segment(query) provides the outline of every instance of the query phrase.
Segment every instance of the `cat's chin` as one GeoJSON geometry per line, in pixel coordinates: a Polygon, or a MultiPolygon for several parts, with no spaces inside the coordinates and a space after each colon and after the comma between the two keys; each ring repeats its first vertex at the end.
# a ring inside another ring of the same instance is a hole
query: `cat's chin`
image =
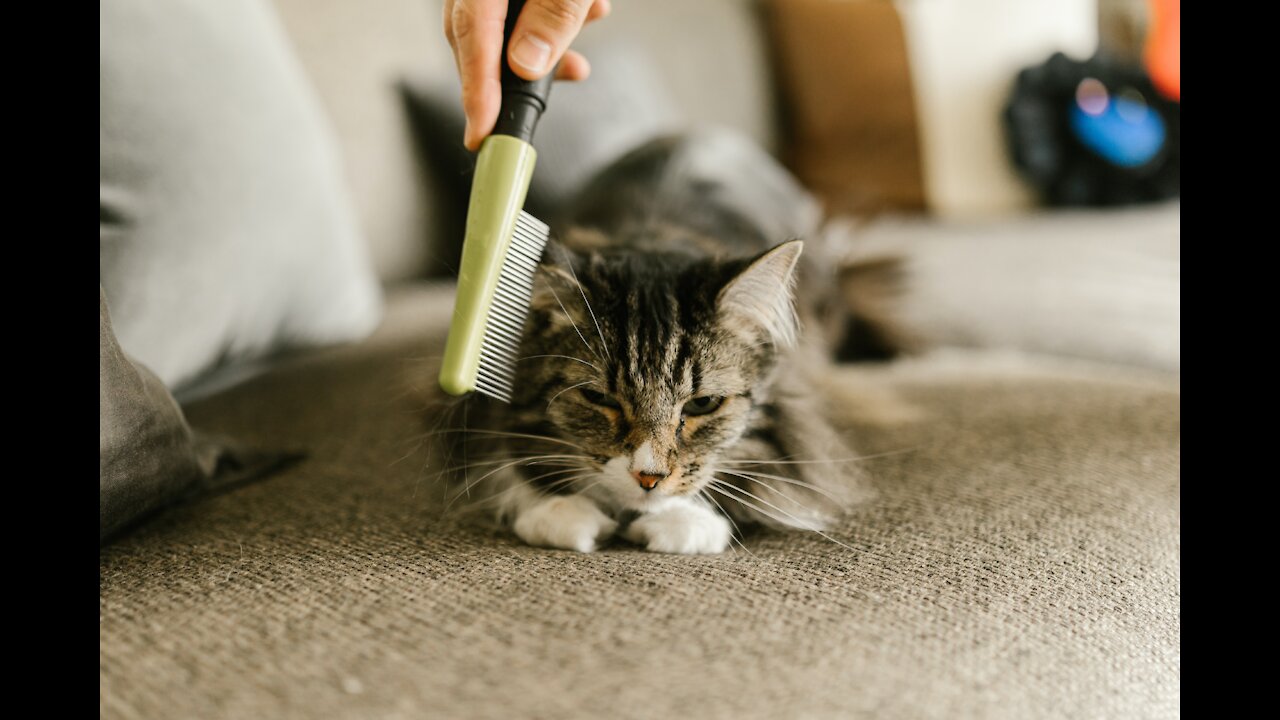
{"type": "Polygon", "coordinates": [[[659,511],[680,503],[684,498],[667,495],[658,495],[654,493],[641,493],[624,504],[624,509],[643,514],[659,511]]]}

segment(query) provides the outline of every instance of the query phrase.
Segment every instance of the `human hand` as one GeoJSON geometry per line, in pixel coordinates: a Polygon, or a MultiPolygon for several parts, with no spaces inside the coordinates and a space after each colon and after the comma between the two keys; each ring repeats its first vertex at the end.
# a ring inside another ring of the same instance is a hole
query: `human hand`
{"type": "MultiPolygon", "coordinates": [[[[508,0],[446,0],[444,6],[444,32],[453,50],[461,81],[463,109],[466,117],[464,144],[469,150],[476,151],[495,126],[501,104],[500,63],[508,0]]],[[[610,0],[528,0],[516,23],[507,55],[507,61],[515,74],[526,80],[538,80],[559,63],[555,79],[580,81],[589,75],[591,67],[584,56],[567,48],[585,23],[608,15],[611,10],[610,0]]]]}

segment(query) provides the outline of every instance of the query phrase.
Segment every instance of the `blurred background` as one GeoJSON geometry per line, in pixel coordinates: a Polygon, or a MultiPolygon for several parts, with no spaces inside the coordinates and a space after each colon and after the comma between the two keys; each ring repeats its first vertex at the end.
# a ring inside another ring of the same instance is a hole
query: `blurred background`
{"type": "MultiPolygon", "coordinates": [[[[1025,211],[1047,200],[1041,189],[1052,181],[1018,171],[1013,151],[1016,143],[1081,143],[1071,132],[1060,138],[1015,138],[1005,116],[1019,72],[1043,64],[1057,51],[1081,63],[1056,80],[1070,98],[1091,70],[1082,63],[1100,52],[1119,65],[1147,71],[1144,50],[1150,42],[1160,52],[1158,68],[1172,67],[1172,100],[1177,101],[1178,1],[1159,0],[699,0],[618,1],[610,18],[586,27],[575,46],[591,59],[594,74],[583,84],[560,83],[538,137],[541,173],[532,190],[543,205],[569,192],[601,165],[654,134],[698,126],[722,126],[738,130],[780,158],[834,212],[919,211],[946,218],[977,218],[1025,211]]],[[[447,45],[440,34],[440,0],[374,0],[370,2],[276,0],[286,27],[340,134],[351,180],[382,271],[403,275],[447,272],[431,256],[449,256],[458,232],[434,233],[433,244],[394,242],[391,227],[407,228],[398,218],[436,216],[458,189],[455,177],[470,161],[461,145],[457,79],[447,45]],[[406,156],[402,146],[414,135],[424,150],[416,159],[406,156]],[[402,100],[422,125],[411,129],[402,100]]],[[[1176,196],[1176,141],[1170,143],[1175,180],[1171,189],[1110,199],[1081,193],[1078,203],[1114,204],[1176,196]]],[[[1067,126],[1069,106],[1034,117],[1046,129],[1067,126]]],[[[1051,96],[1063,90],[1046,78],[1024,92],[1051,96]]],[[[1121,93],[1134,82],[1122,77],[1111,90],[1121,93]]]]}
{"type": "MultiPolygon", "coordinates": [[[[820,198],[828,213],[857,220],[857,252],[907,253],[917,282],[903,309],[916,329],[932,341],[968,345],[997,345],[1174,368],[1178,365],[1178,209],[1178,136],[1178,0],[618,0],[610,17],[586,27],[575,46],[593,62],[589,81],[558,84],[536,139],[540,159],[528,206],[539,217],[554,217],[556,205],[603,165],[655,134],[701,127],[731,128],[771,152],[820,198]],[[1165,83],[1158,93],[1149,81],[1153,72],[1165,83]],[[1078,208],[1073,212],[1045,212],[1053,206],[1078,208]],[[1076,115],[1096,125],[1072,124],[1076,115]]],[[[439,2],[384,0],[365,2],[277,0],[281,15],[346,149],[347,170],[379,270],[387,278],[448,275],[458,255],[472,159],[461,145],[462,119],[452,58],[440,33],[439,2]]]]}
{"type": "MultiPolygon", "coordinates": [[[[616,0],[611,16],[586,28],[575,45],[593,64],[587,82],[557,84],[535,140],[540,156],[527,207],[545,219],[596,170],[656,134],[714,127],[745,137],[781,161],[849,231],[838,234],[836,254],[891,253],[907,258],[912,281],[900,311],[918,335],[938,344],[1003,347],[1174,369],[1178,368],[1179,1],[1159,0],[616,0]]],[[[215,368],[269,355],[280,347],[359,338],[375,324],[377,289],[451,275],[460,250],[473,156],[463,148],[459,83],[441,23],[442,0],[239,0],[223,4],[121,0],[104,5],[102,27],[102,281],[123,346],[180,390],[215,368]]]]}

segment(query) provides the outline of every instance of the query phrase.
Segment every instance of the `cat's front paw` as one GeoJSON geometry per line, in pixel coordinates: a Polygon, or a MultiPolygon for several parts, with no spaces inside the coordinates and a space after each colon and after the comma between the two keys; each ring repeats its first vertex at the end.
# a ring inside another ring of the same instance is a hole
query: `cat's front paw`
{"type": "Polygon", "coordinates": [[[601,511],[597,505],[588,499],[579,495],[550,497],[535,504],[519,514],[514,524],[514,530],[517,536],[530,545],[573,550],[586,553],[594,551],[599,543],[613,535],[617,528],[617,523],[601,511]]]}
{"type": "Polygon", "coordinates": [[[705,507],[689,504],[683,504],[642,515],[632,522],[625,532],[626,539],[652,552],[683,554],[711,554],[720,553],[727,549],[731,536],[731,528],[726,518],[705,507]]]}

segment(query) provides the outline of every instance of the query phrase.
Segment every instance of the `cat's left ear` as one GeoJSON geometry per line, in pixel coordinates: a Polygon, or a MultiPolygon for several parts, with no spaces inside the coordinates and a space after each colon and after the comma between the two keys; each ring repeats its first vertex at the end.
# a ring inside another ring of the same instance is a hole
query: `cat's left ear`
{"type": "Polygon", "coordinates": [[[795,344],[798,326],[793,299],[793,292],[797,263],[803,249],[802,240],[793,240],[781,244],[759,256],[727,284],[717,296],[717,306],[721,322],[731,328],[757,333],[763,332],[775,345],[787,347],[795,344]]]}

